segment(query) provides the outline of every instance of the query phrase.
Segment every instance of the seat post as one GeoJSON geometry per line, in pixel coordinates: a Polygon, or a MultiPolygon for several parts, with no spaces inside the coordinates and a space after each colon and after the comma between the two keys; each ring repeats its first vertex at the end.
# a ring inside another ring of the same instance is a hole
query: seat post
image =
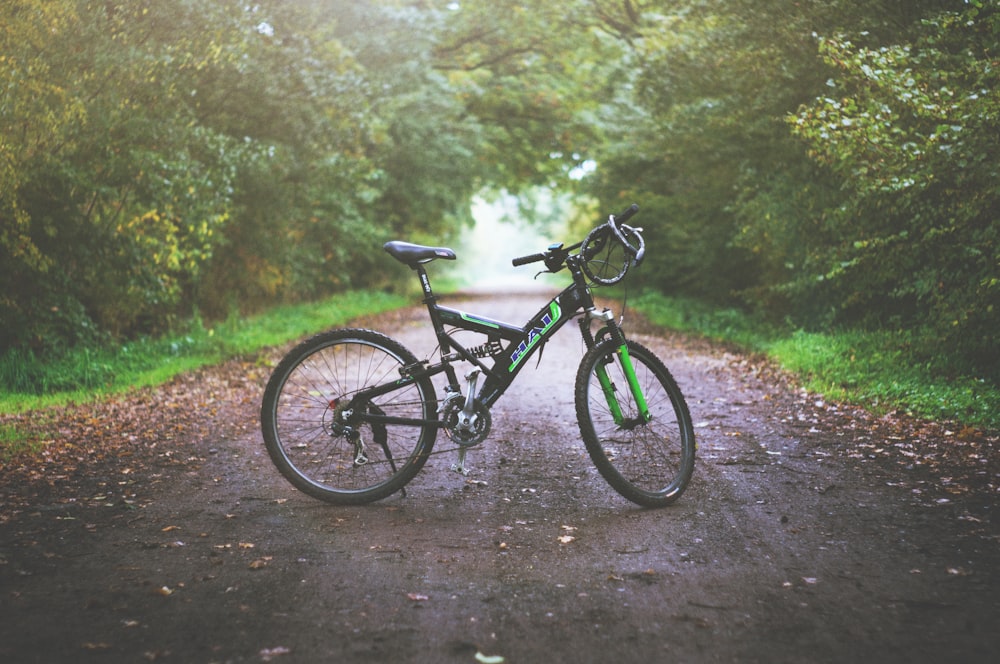
{"type": "Polygon", "coordinates": [[[416,271],[420,281],[424,295],[423,303],[428,305],[433,304],[439,299],[434,294],[432,290],[427,272],[423,265],[423,264],[418,263],[412,266],[415,271],[416,271]]]}
{"type": "MultiPolygon", "coordinates": [[[[438,308],[435,306],[439,298],[433,293],[426,270],[422,264],[417,263],[411,266],[413,270],[417,272],[424,294],[423,302],[427,307],[428,312],[440,349],[442,356],[450,352],[451,346],[438,308]]],[[[446,371],[451,386],[457,386],[457,381],[453,367],[447,366],[446,371]]]]}

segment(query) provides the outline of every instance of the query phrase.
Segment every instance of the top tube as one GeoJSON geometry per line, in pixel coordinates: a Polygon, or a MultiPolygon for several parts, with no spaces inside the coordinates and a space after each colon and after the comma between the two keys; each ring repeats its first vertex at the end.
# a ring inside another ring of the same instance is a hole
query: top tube
{"type": "Polygon", "coordinates": [[[465,330],[493,336],[498,336],[503,339],[510,340],[518,338],[523,334],[524,328],[482,316],[472,314],[456,309],[441,306],[435,304],[434,307],[441,318],[441,322],[446,325],[450,325],[465,330]]]}

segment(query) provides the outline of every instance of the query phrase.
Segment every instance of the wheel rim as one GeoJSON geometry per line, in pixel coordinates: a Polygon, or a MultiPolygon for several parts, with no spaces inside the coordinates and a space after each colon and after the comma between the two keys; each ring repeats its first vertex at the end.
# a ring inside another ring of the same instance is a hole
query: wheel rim
{"type": "MultiPolygon", "coordinates": [[[[361,424],[355,427],[342,427],[336,416],[359,389],[390,380],[404,363],[404,359],[382,347],[362,340],[346,340],[321,347],[293,367],[286,376],[275,404],[274,423],[281,455],[300,480],[322,491],[345,493],[370,491],[393,480],[401,468],[411,463],[425,448],[424,429],[411,426],[361,424]]],[[[428,399],[419,383],[413,383],[379,399],[372,406],[373,412],[418,419],[430,418],[428,399]]]]}

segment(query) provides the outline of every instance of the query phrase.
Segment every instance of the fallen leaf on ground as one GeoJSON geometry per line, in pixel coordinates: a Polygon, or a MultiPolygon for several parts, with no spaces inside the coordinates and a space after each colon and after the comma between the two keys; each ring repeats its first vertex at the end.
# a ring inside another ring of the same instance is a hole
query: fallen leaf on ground
{"type": "Polygon", "coordinates": [[[89,650],[107,650],[111,648],[110,644],[103,642],[85,642],[80,646],[84,649],[89,650]]]}
{"type": "Polygon", "coordinates": [[[272,648],[265,648],[260,651],[259,655],[263,661],[268,662],[275,657],[292,653],[291,649],[283,646],[279,646],[272,648]]]}

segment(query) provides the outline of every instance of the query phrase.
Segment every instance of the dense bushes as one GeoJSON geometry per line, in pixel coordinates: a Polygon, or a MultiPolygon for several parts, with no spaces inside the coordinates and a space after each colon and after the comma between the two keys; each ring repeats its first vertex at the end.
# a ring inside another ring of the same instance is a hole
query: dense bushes
{"type": "Polygon", "coordinates": [[[611,209],[631,199],[646,202],[643,224],[664,238],[665,254],[647,271],[650,283],[666,291],[744,305],[779,321],[815,331],[832,325],[893,329],[919,328],[925,354],[957,354],[968,372],[1000,381],[1000,354],[996,331],[1000,325],[1000,199],[1000,102],[998,76],[1000,17],[995,2],[925,0],[908,3],[841,1],[828,2],[713,2],[667,3],[634,19],[635,45],[627,72],[633,93],[623,95],[611,110],[629,119],[606,146],[591,189],[611,209]]]}
{"type": "Polygon", "coordinates": [[[379,285],[386,277],[376,248],[395,231],[442,233],[442,219],[459,215],[478,186],[470,135],[447,135],[444,130],[460,124],[458,106],[432,86],[433,71],[412,71],[408,59],[431,47],[414,39],[390,56],[367,62],[364,40],[381,38],[360,29],[366,20],[383,27],[432,20],[378,4],[359,7],[353,2],[196,2],[192,0],[89,2],[82,0],[16,0],[0,8],[0,192],[0,282],[0,351],[17,347],[43,351],[49,347],[158,332],[197,310],[212,318],[281,301],[310,298],[350,286],[379,285]],[[398,103],[402,86],[420,110],[424,99],[436,101],[419,120],[422,139],[412,138],[413,109],[398,103]],[[432,157],[427,169],[404,168],[401,157],[432,157]]]}
{"type": "Polygon", "coordinates": [[[0,351],[147,335],[197,311],[208,318],[357,286],[389,287],[397,277],[376,247],[391,235],[441,243],[468,218],[469,200],[482,187],[575,189],[580,211],[613,211],[637,200],[652,243],[644,278],[661,291],[756,311],[774,322],[812,331],[833,326],[921,330],[913,338],[924,355],[953,354],[976,375],[999,380],[1000,219],[998,51],[1000,19],[995,0],[572,0],[563,4],[519,1],[269,0],[257,2],[14,0],[0,10],[0,351]]]}

